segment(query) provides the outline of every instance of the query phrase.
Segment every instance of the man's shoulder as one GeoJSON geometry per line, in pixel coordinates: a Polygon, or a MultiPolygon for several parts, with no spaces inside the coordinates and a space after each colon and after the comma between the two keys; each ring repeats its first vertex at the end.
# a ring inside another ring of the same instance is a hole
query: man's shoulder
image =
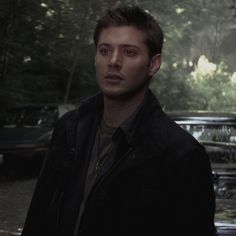
{"type": "Polygon", "coordinates": [[[101,97],[100,93],[99,93],[88,97],[87,97],[81,100],[77,106],[77,108],[66,113],[59,119],[57,123],[60,125],[63,125],[67,123],[74,122],[75,122],[80,118],[87,115],[88,114],[93,113],[98,104],[100,104],[101,97]]]}
{"type": "Polygon", "coordinates": [[[156,137],[166,148],[179,149],[183,148],[182,149],[186,150],[189,148],[198,148],[202,146],[192,135],[182,128],[172,119],[163,111],[159,111],[156,115],[151,116],[150,122],[147,122],[149,127],[149,131],[153,134],[151,137],[156,137]]]}
{"type": "Polygon", "coordinates": [[[168,135],[177,142],[180,141],[178,142],[190,143],[194,144],[199,145],[198,141],[188,132],[181,127],[170,117],[165,113],[164,112],[165,119],[165,123],[168,128],[167,132],[170,134],[168,135]]]}
{"type": "Polygon", "coordinates": [[[182,156],[188,153],[203,153],[201,154],[205,156],[205,149],[202,144],[199,143],[197,139],[194,138],[191,134],[181,127],[166,114],[165,113],[167,127],[166,133],[167,132],[169,143],[168,141],[169,147],[169,149],[176,153],[177,157],[179,153],[182,156]]]}
{"type": "Polygon", "coordinates": [[[77,107],[76,109],[66,112],[63,116],[59,118],[57,122],[55,127],[58,128],[62,128],[60,127],[67,125],[65,124],[76,122],[79,110],[77,107]]]}
{"type": "Polygon", "coordinates": [[[140,128],[144,134],[149,134],[148,137],[151,137],[160,141],[164,146],[173,145],[194,145],[199,146],[198,141],[190,134],[179,126],[163,109],[155,95],[149,90],[147,104],[145,104],[147,108],[144,113],[142,123],[140,128]]]}

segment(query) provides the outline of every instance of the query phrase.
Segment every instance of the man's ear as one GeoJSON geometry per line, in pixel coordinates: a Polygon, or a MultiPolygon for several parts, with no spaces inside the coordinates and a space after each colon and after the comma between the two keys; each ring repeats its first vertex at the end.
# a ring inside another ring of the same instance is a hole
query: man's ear
{"type": "Polygon", "coordinates": [[[159,69],[161,65],[162,59],[161,61],[162,57],[161,59],[161,54],[158,54],[154,55],[151,59],[149,67],[149,76],[151,76],[152,77],[159,69]]]}

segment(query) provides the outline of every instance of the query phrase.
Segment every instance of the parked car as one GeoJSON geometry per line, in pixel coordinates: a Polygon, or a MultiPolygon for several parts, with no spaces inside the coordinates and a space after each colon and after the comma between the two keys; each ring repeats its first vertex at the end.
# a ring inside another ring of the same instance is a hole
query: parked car
{"type": "Polygon", "coordinates": [[[236,113],[210,112],[200,111],[192,112],[174,111],[172,112],[168,112],[171,117],[183,128],[195,137],[198,141],[204,145],[209,156],[212,164],[212,169],[221,168],[226,168],[230,169],[232,168],[236,168],[236,113]]]}
{"type": "Polygon", "coordinates": [[[222,236],[231,235],[236,235],[236,169],[234,170],[218,170],[213,172],[214,178],[214,185],[216,197],[216,205],[215,220],[215,224],[217,228],[217,235],[222,236]]]}
{"type": "Polygon", "coordinates": [[[201,143],[204,145],[209,156],[211,163],[213,172],[215,195],[216,193],[216,205],[215,224],[217,228],[217,235],[221,236],[236,235],[236,113],[211,112],[201,111],[174,111],[170,112],[167,112],[173,120],[197,139],[201,143]]]}
{"type": "Polygon", "coordinates": [[[54,125],[58,118],[62,116],[65,113],[70,110],[75,109],[75,105],[69,104],[44,104],[42,105],[27,105],[14,107],[10,109],[6,112],[4,117],[1,122],[0,131],[0,160],[7,166],[20,165],[24,165],[31,162],[33,164],[40,166],[43,160],[48,147],[54,125]]]}

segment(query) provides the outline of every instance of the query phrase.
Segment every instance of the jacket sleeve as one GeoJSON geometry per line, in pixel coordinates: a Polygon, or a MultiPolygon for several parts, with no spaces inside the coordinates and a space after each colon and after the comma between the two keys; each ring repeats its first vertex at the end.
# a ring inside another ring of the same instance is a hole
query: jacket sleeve
{"type": "Polygon", "coordinates": [[[67,115],[57,122],[51,140],[49,149],[41,170],[39,176],[33,196],[31,202],[23,229],[22,236],[39,236],[56,235],[55,230],[58,223],[57,220],[58,209],[59,205],[58,204],[61,198],[61,193],[60,189],[62,184],[63,170],[63,162],[67,155],[67,146],[65,122],[67,115]]]}
{"type": "Polygon", "coordinates": [[[175,170],[175,189],[178,194],[176,197],[176,206],[173,206],[177,214],[175,214],[178,219],[176,220],[177,224],[176,226],[177,231],[181,232],[180,236],[181,235],[206,235],[211,236],[216,235],[215,232],[216,232],[214,224],[215,204],[215,196],[212,178],[212,174],[209,160],[208,156],[203,147],[199,145],[196,148],[190,149],[184,152],[177,162],[177,167],[175,170]]]}

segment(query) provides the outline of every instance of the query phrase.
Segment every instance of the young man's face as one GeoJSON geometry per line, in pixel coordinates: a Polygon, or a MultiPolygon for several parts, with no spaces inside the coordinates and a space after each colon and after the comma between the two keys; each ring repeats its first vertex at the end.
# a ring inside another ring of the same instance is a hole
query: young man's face
{"type": "Polygon", "coordinates": [[[102,30],[100,34],[97,46],[95,59],[96,69],[96,77],[98,85],[105,96],[112,98],[125,98],[129,96],[141,95],[144,94],[150,78],[159,68],[160,64],[160,55],[149,58],[148,46],[145,43],[145,33],[135,27],[129,26],[118,26],[116,27],[110,27],[102,30]]]}

